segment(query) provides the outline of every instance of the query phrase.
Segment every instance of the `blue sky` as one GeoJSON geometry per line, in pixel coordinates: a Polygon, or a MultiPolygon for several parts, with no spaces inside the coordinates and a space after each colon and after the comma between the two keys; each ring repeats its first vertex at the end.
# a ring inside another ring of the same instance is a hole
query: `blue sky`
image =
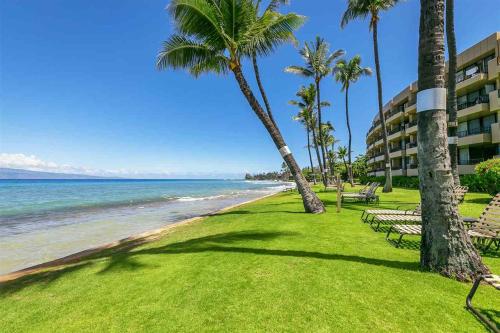
{"type": "MultiPolygon", "coordinates": [[[[233,78],[206,75],[196,80],[184,72],[160,72],[155,69],[155,57],[162,43],[172,31],[172,23],[164,9],[169,2],[152,0],[90,1],[77,0],[17,1],[1,0],[1,47],[0,161],[5,166],[17,165],[50,170],[70,170],[103,173],[111,171],[134,175],[159,174],[174,177],[189,175],[210,176],[229,176],[250,172],[280,169],[280,157],[267,133],[246,103],[233,78]]],[[[419,0],[407,0],[381,16],[379,39],[385,102],[417,77],[417,60],[419,0]]],[[[301,43],[320,35],[331,44],[331,49],[345,48],[348,58],[360,53],[365,66],[373,67],[372,42],[367,22],[353,22],[342,31],[338,25],[346,4],[341,0],[293,0],[292,5],[282,9],[306,15],[309,19],[296,35],[301,43]]],[[[262,74],[278,123],[290,148],[302,166],[308,165],[304,130],[291,118],[296,110],[287,103],[307,80],[283,72],[284,66],[303,63],[294,47],[288,45],[280,48],[275,54],[260,61],[262,74]]],[[[458,0],[456,4],[456,31],[459,52],[500,28],[498,13],[483,9],[491,7],[491,0],[458,0]]],[[[365,134],[376,111],[376,83],[374,77],[362,79],[350,89],[354,153],[363,153],[365,134]]],[[[336,128],[336,137],[346,144],[347,135],[344,112],[344,98],[339,85],[327,77],[322,87],[322,96],[333,104],[324,113],[324,118],[331,120],[336,128]]],[[[246,65],[249,80],[253,76],[246,65]]]]}

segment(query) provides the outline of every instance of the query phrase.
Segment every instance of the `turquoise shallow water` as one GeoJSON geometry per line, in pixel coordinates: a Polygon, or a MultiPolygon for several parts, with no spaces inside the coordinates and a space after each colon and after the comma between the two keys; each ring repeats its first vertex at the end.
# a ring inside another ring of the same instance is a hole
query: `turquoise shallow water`
{"type": "Polygon", "coordinates": [[[183,219],[201,215],[232,205],[279,191],[290,185],[276,182],[254,182],[235,180],[0,180],[0,274],[23,268],[142,232],[171,224],[183,219]]]}

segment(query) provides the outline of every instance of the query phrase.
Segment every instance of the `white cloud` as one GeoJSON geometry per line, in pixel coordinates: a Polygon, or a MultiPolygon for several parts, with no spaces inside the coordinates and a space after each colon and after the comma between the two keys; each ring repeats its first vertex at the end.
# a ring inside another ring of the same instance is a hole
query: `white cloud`
{"type": "Polygon", "coordinates": [[[34,155],[28,155],[21,153],[16,153],[12,154],[6,153],[0,153],[0,168],[8,168],[59,173],[79,174],[109,177],[138,178],[151,178],[155,179],[168,178],[239,178],[243,175],[239,173],[224,173],[207,171],[195,172],[186,172],[180,173],[163,170],[154,171],[150,170],[142,171],[123,169],[105,170],[107,169],[94,169],[82,167],[78,167],[65,164],[59,164],[52,162],[45,161],[34,155]]]}
{"type": "Polygon", "coordinates": [[[40,159],[34,155],[28,155],[20,153],[11,154],[5,153],[0,153],[0,167],[7,168],[14,168],[35,171],[57,172],[62,173],[71,173],[94,174],[99,170],[94,170],[86,168],[80,167],[74,167],[70,165],[64,164],[60,165],[56,163],[52,162],[44,161],[40,159]]]}

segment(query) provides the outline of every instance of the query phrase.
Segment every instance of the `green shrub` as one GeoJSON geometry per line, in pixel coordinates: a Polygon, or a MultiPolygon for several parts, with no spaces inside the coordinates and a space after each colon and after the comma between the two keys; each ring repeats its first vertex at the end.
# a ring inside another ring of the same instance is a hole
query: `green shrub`
{"type": "Polygon", "coordinates": [[[475,174],[469,175],[465,175],[461,176],[461,185],[468,186],[470,191],[479,192],[485,192],[491,195],[496,195],[500,190],[500,158],[495,158],[479,163],[475,168],[475,174]]]}
{"type": "MultiPolygon", "coordinates": [[[[418,177],[412,176],[393,176],[393,186],[396,187],[405,188],[418,189],[418,177]]],[[[376,177],[372,176],[368,176],[366,177],[360,177],[360,181],[364,184],[368,182],[377,182],[381,183],[381,185],[385,184],[385,178],[384,176],[376,177]]]]}
{"type": "MultiPolygon", "coordinates": [[[[488,193],[491,195],[495,195],[500,192],[500,158],[495,158],[483,162],[477,165],[475,169],[475,174],[465,175],[461,175],[460,178],[461,185],[468,186],[470,192],[479,192],[488,193]]],[[[412,177],[404,176],[393,176],[393,186],[396,187],[418,189],[419,185],[418,177],[410,176],[412,177]]],[[[378,182],[383,185],[385,182],[385,177],[365,176],[367,177],[360,177],[360,181],[364,184],[368,182],[378,182]]]]}
{"type": "Polygon", "coordinates": [[[475,168],[475,173],[478,175],[483,175],[490,172],[495,173],[500,176],[500,158],[495,158],[479,163],[475,168]]]}

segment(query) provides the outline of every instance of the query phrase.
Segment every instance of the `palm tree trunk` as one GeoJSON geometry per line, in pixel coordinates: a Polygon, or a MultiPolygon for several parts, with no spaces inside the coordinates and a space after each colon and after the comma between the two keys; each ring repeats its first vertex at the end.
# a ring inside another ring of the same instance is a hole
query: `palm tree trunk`
{"type": "Polygon", "coordinates": [[[426,270],[434,271],[459,280],[467,280],[482,272],[486,272],[487,268],[482,263],[481,258],[471,241],[458,214],[458,204],[453,191],[453,177],[450,166],[447,141],[447,132],[444,81],[445,74],[444,51],[444,0],[421,0],[419,53],[418,68],[417,119],[418,125],[418,143],[419,177],[422,211],[421,267],[426,270]]]}
{"type": "Polygon", "coordinates": [[[253,68],[254,70],[256,81],[266,109],[268,115],[271,120],[274,124],[276,126],[277,126],[271,111],[270,103],[269,102],[261,81],[259,68],[258,66],[256,54],[254,53],[252,57],[253,68]]]}
{"type": "Polygon", "coordinates": [[[334,138],[332,145],[332,150],[331,148],[332,154],[332,158],[331,171],[330,169],[332,178],[336,177],[335,176],[335,140],[334,138]]]}
{"type": "Polygon", "coordinates": [[[352,139],[350,123],[348,107],[348,91],[349,87],[350,86],[346,85],[345,94],[345,104],[346,120],[348,131],[348,173],[349,181],[352,188],[354,185],[352,169],[351,148],[352,139]]]}
{"type": "Polygon", "coordinates": [[[307,145],[309,158],[311,170],[311,173],[313,177],[313,181],[316,186],[316,180],[313,163],[311,151],[310,142],[310,130],[308,126],[308,124],[306,128],[307,138],[307,145]]]}
{"type": "Polygon", "coordinates": [[[457,125],[456,83],[457,56],[456,41],[454,27],[454,0],[446,0],[446,34],[448,49],[449,66],[448,67],[448,84],[447,107],[447,111],[449,115],[449,125],[448,123],[449,139],[448,144],[452,171],[455,185],[460,185],[460,181],[458,169],[457,125]]]}
{"type": "Polygon", "coordinates": [[[313,124],[312,128],[311,129],[313,136],[313,140],[319,167],[320,168],[321,178],[324,184],[324,171],[323,166],[321,162],[321,156],[319,150],[318,144],[317,143],[318,141],[316,131],[316,124],[313,124]]]}
{"type": "Polygon", "coordinates": [[[317,78],[315,81],[316,85],[317,97],[318,119],[319,127],[319,141],[321,149],[322,159],[323,168],[322,173],[322,177],[325,188],[327,185],[327,178],[326,174],[327,170],[326,171],[327,166],[326,161],[326,153],[324,144],[323,135],[321,135],[322,117],[321,107],[320,86],[320,82],[317,78]]]}
{"type": "Polygon", "coordinates": [[[378,37],[377,35],[378,23],[376,19],[374,19],[372,30],[373,30],[374,53],[376,72],[377,83],[378,93],[378,102],[379,114],[383,135],[384,152],[385,172],[385,183],[384,187],[383,192],[392,192],[392,173],[390,161],[389,149],[389,145],[387,137],[387,131],[385,119],[383,112],[383,103],[381,73],[380,68],[378,46],[378,37]]]}
{"type": "Polygon", "coordinates": [[[345,158],[345,157],[342,158],[347,174],[348,177],[349,175],[348,166],[346,161],[345,158]]]}
{"type": "Polygon", "coordinates": [[[304,207],[306,212],[313,213],[321,213],[325,212],[324,206],[312,189],[310,187],[307,181],[302,174],[300,168],[288,148],[279,130],[262,108],[255,97],[248,84],[239,65],[232,67],[232,70],[242,92],[243,93],[252,109],[263,124],[267,130],[276,146],[280,152],[292,175],[296,183],[298,190],[302,197],[304,207]]]}
{"type": "MultiPolygon", "coordinates": [[[[331,149],[332,154],[332,158],[330,160],[330,174],[332,177],[333,180],[335,177],[335,158],[334,160],[335,154],[335,143],[332,143],[332,151],[331,149]]],[[[335,142],[335,137],[334,140],[335,142]]]]}

